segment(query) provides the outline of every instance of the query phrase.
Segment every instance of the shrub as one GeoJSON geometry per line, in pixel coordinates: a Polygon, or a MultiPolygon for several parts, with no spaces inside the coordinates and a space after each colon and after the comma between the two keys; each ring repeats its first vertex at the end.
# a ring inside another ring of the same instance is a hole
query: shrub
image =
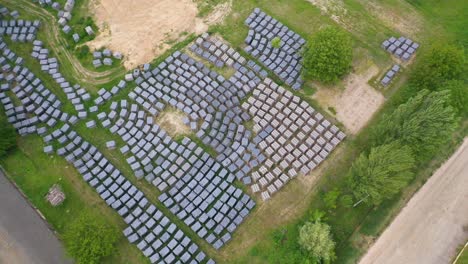
{"type": "Polygon", "coordinates": [[[468,85],[465,81],[459,80],[451,80],[442,84],[438,89],[440,91],[446,90],[450,91],[450,98],[449,102],[451,106],[455,109],[460,116],[468,116],[468,85]]]}
{"type": "Polygon", "coordinates": [[[4,156],[9,151],[15,148],[16,146],[16,134],[15,130],[8,122],[6,118],[2,116],[1,118],[0,116],[0,157],[4,156]]]}
{"type": "Polygon", "coordinates": [[[88,213],[82,213],[79,217],[72,222],[67,230],[65,230],[64,237],[64,241],[67,247],[67,249],[70,255],[75,258],[77,264],[94,264],[101,263],[102,258],[110,255],[114,251],[116,243],[119,237],[119,233],[114,227],[109,225],[102,219],[88,213]]]}
{"type": "Polygon", "coordinates": [[[325,205],[328,209],[335,209],[337,204],[337,200],[340,194],[340,192],[337,188],[326,193],[323,198],[325,205]]]}
{"type": "Polygon", "coordinates": [[[328,27],[314,34],[309,41],[304,54],[303,64],[306,77],[326,83],[333,83],[346,74],[351,70],[352,56],[352,44],[351,39],[348,34],[334,27],[328,27]]]}
{"type": "Polygon", "coordinates": [[[272,47],[278,49],[276,48],[280,48],[282,43],[281,44],[281,39],[278,37],[276,37],[271,40],[271,45],[272,47]]]}
{"type": "Polygon", "coordinates": [[[329,225],[316,221],[318,222],[307,222],[300,228],[299,235],[299,243],[304,250],[309,253],[312,258],[318,262],[322,260],[326,262],[329,262],[335,259],[334,248],[335,250],[335,243],[332,238],[329,225]]]}
{"type": "Polygon", "coordinates": [[[352,196],[347,194],[348,195],[344,195],[340,197],[339,201],[341,206],[345,207],[346,208],[351,208],[353,205],[353,201],[352,196]]]}

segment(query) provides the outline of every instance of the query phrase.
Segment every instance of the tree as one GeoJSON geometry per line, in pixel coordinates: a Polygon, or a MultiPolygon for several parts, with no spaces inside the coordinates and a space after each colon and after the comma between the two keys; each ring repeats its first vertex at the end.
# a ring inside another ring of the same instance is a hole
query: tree
{"type": "Polygon", "coordinates": [[[459,80],[451,80],[442,84],[438,89],[440,91],[446,90],[450,91],[450,105],[457,111],[459,115],[464,116],[468,115],[468,85],[465,81],[459,80]]]}
{"type": "Polygon", "coordinates": [[[340,203],[343,207],[348,208],[352,207],[353,203],[353,200],[352,195],[347,194],[342,196],[341,196],[339,200],[340,203]]]}
{"type": "Polygon", "coordinates": [[[326,83],[333,83],[350,71],[352,59],[352,45],[351,38],[344,32],[334,27],[328,27],[316,33],[309,41],[304,54],[303,65],[306,77],[326,83]]]}
{"type": "Polygon", "coordinates": [[[353,163],[348,174],[349,184],[355,198],[366,203],[376,205],[380,204],[383,200],[390,198],[408,184],[413,176],[412,170],[415,164],[413,156],[410,147],[401,145],[397,142],[373,148],[372,148],[369,155],[362,153],[353,163]]]}
{"type": "Polygon", "coordinates": [[[281,39],[278,37],[276,37],[271,40],[271,45],[272,47],[278,49],[276,48],[280,48],[282,43],[281,44],[281,39]]]}
{"type": "Polygon", "coordinates": [[[334,251],[335,247],[335,243],[332,238],[329,225],[317,221],[315,222],[307,222],[300,228],[299,233],[299,243],[302,248],[309,253],[311,257],[319,262],[322,260],[325,262],[329,262],[335,259],[335,255],[334,251]]]}
{"type": "Polygon", "coordinates": [[[449,80],[460,79],[464,71],[465,65],[465,57],[463,49],[457,47],[452,45],[438,43],[431,46],[426,54],[421,58],[410,77],[410,82],[411,86],[416,88],[419,90],[423,89],[436,90],[438,86],[449,80]]]}
{"type": "Polygon", "coordinates": [[[72,257],[74,257],[78,264],[95,264],[100,263],[102,258],[110,255],[115,249],[115,244],[119,238],[119,232],[113,227],[108,224],[102,219],[88,213],[82,213],[79,217],[74,220],[64,234],[64,240],[68,251],[72,257]]]}
{"type": "Polygon", "coordinates": [[[16,144],[16,132],[14,128],[9,124],[6,118],[2,117],[0,117],[0,157],[4,156],[7,152],[15,148],[16,144]]]}
{"type": "Polygon", "coordinates": [[[390,114],[384,115],[377,125],[372,129],[370,139],[373,146],[377,146],[398,140],[404,145],[409,145],[420,162],[431,157],[441,144],[445,143],[450,138],[452,131],[457,127],[457,119],[453,107],[449,106],[450,98],[450,91],[429,92],[428,90],[422,90],[415,96],[411,98],[405,103],[397,107],[397,109],[390,114]]]}

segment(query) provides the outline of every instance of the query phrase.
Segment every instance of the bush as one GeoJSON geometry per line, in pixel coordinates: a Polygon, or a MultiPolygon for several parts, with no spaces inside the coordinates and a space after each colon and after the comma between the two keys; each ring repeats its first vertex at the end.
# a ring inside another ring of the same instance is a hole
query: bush
{"type": "Polygon", "coordinates": [[[452,45],[438,43],[431,46],[428,51],[421,59],[411,74],[410,79],[410,85],[419,90],[424,89],[435,90],[445,82],[447,81],[461,78],[465,67],[465,57],[463,50],[453,45],[452,45]]]}
{"type": "Polygon", "coordinates": [[[364,152],[354,161],[348,174],[349,184],[355,198],[369,204],[378,205],[384,200],[390,198],[406,186],[413,176],[412,170],[415,165],[414,159],[411,150],[408,146],[403,146],[396,142],[389,144],[373,148],[367,156],[364,152]]]}
{"type": "Polygon", "coordinates": [[[10,151],[16,147],[16,132],[14,128],[8,122],[6,118],[4,117],[0,117],[0,157],[4,156],[9,151],[10,151]]]}
{"type": "Polygon", "coordinates": [[[299,243],[303,249],[309,253],[311,258],[317,263],[323,260],[325,262],[330,262],[335,259],[335,255],[334,251],[335,247],[335,243],[332,238],[330,230],[330,226],[324,223],[318,222],[307,222],[300,228],[299,235],[299,243]]]}
{"type": "Polygon", "coordinates": [[[77,48],[77,57],[81,59],[86,58],[86,55],[87,57],[89,53],[90,55],[90,50],[88,46],[87,45],[83,45],[77,48]]]}
{"type": "Polygon", "coordinates": [[[110,255],[115,249],[115,245],[119,238],[119,234],[118,230],[101,219],[89,213],[82,213],[79,217],[72,222],[67,230],[65,230],[64,237],[64,241],[67,247],[67,249],[70,255],[75,258],[77,264],[94,264],[101,263],[102,258],[110,255]]]}
{"type": "Polygon", "coordinates": [[[271,40],[271,45],[272,47],[277,49],[280,48],[282,43],[281,44],[281,39],[278,37],[276,37],[271,40]]]}
{"type": "Polygon", "coordinates": [[[303,64],[306,77],[326,83],[333,83],[346,74],[351,70],[352,56],[352,44],[351,39],[348,34],[334,27],[328,27],[314,34],[309,41],[304,54],[303,64]]]}
{"type": "Polygon", "coordinates": [[[346,208],[351,208],[353,205],[353,200],[351,195],[344,195],[340,197],[339,201],[341,206],[345,207],[346,208]]]}
{"type": "Polygon", "coordinates": [[[335,209],[337,204],[337,200],[340,195],[340,192],[337,188],[326,193],[323,198],[325,205],[328,209],[335,209]]]}

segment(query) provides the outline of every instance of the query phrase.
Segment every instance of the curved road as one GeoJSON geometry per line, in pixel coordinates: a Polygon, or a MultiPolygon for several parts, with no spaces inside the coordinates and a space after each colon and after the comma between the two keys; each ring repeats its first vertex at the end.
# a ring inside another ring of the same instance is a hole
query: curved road
{"type": "Polygon", "coordinates": [[[5,176],[0,170],[0,263],[11,264],[53,264],[72,263],[72,261],[65,258],[64,250],[60,242],[51,230],[8,179],[5,176]]]}
{"type": "Polygon", "coordinates": [[[420,263],[429,264],[449,264],[456,255],[458,247],[466,242],[468,238],[468,138],[465,138],[464,142],[448,161],[438,169],[424,185],[411,199],[406,206],[393,221],[361,260],[359,264],[416,264],[420,263]]]}
{"type": "Polygon", "coordinates": [[[74,77],[82,82],[92,85],[104,84],[113,80],[112,76],[121,71],[120,69],[114,69],[101,72],[97,72],[86,69],[78,60],[66,47],[66,42],[61,34],[61,30],[57,22],[57,18],[39,5],[28,0],[4,0],[7,7],[11,8],[13,7],[21,12],[32,14],[41,20],[42,26],[46,29],[44,31],[48,38],[46,42],[48,43],[50,47],[59,58],[58,58],[60,62],[64,63],[64,59],[70,63],[74,77]]]}

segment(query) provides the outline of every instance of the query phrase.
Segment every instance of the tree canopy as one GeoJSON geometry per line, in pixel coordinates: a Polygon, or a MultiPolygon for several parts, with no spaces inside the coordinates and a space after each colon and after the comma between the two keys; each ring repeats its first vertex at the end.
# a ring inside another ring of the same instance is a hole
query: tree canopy
{"type": "Polygon", "coordinates": [[[334,251],[335,247],[335,243],[332,238],[329,225],[317,221],[315,222],[307,222],[300,228],[299,233],[299,243],[303,249],[307,251],[313,259],[317,262],[323,261],[325,262],[329,262],[335,259],[335,255],[334,251]]]}
{"type": "Polygon", "coordinates": [[[5,117],[0,117],[0,157],[4,156],[9,150],[13,149],[16,145],[16,134],[15,130],[8,122],[5,117]]]}
{"type": "Polygon", "coordinates": [[[349,173],[348,178],[353,194],[357,200],[363,200],[363,202],[376,205],[398,193],[402,188],[406,186],[413,176],[412,170],[415,163],[410,147],[401,145],[397,142],[393,143],[373,148],[372,148],[369,155],[362,153],[353,163],[349,173]]]}
{"type": "Polygon", "coordinates": [[[465,57],[463,49],[453,45],[437,43],[432,45],[418,63],[411,74],[410,81],[411,86],[419,89],[417,90],[424,89],[435,90],[446,81],[456,79],[460,79],[464,71],[465,65],[465,57]]]}
{"type": "Polygon", "coordinates": [[[304,54],[303,63],[305,75],[306,77],[326,83],[333,83],[346,74],[351,70],[352,56],[352,43],[351,39],[347,33],[334,27],[328,27],[314,34],[309,41],[304,54]]]}
{"type": "Polygon", "coordinates": [[[449,106],[450,96],[450,91],[444,91],[430,92],[427,90],[422,90],[415,96],[409,99],[406,103],[402,104],[394,111],[390,114],[384,115],[380,121],[371,132],[371,137],[372,145],[376,146],[392,142],[398,140],[404,145],[410,146],[416,156],[421,160],[425,157],[430,157],[438,147],[449,139],[451,134],[457,125],[457,119],[453,107],[449,106]]]}
{"type": "Polygon", "coordinates": [[[442,84],[438,89],[440,91],[446,90],[450,91],[450,105],[457,111],[460,116],[468,116],[468,83],[462,80],[450,80],[442,84]]]}
{"type": "Polygon", "coordinates": [[[115,244],[119,238],[119,234],[118,230],[101,219],[89,213],[82,213],[79,217],[72,222],[64,234],[64,239],[67,249],[71,256],[75,258],[77,264],[95,264],[100,263],[102,258],[110,255],[115,250],[115,244]]]}

